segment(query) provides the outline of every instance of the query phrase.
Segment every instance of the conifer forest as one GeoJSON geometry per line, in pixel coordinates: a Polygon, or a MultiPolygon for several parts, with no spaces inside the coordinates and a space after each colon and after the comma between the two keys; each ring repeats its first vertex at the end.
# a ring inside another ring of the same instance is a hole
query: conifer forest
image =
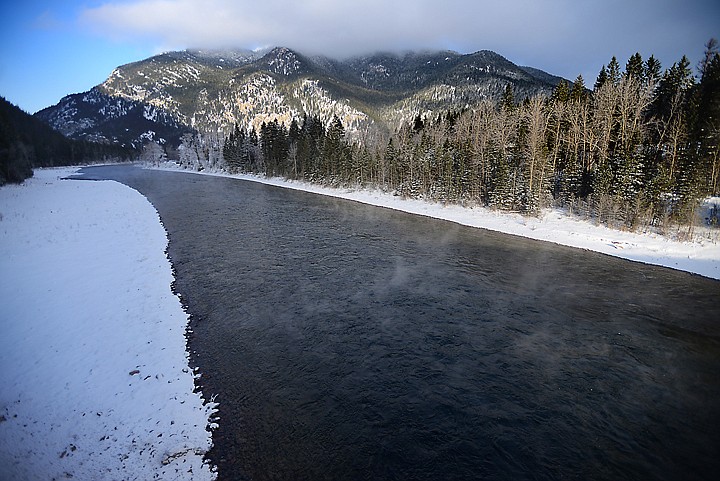
{"type": "Polygon", "coordinates": [[[350,141],[339,118],[325,125],[317,117],[307,116],[288,125],[275,121],[263,124],[258,131],[237,126],[224,140],[222,150],[226,168],[232,173],[252,173],[298,179],[336,186],[367,186],[392,191],[402,196],[469,205],[477,205],[534,215],[547,206],[562,206],[616,227],[634,229],[672,224],[691,225],[698,202],[706,196],[720,194],[720,57],[716,40],[708,41],[703,61],[693,67],[685,56],[665,70],[653,56],[645,60],[638,54],[633,55],[623,68],[614,56],[600,72],[594,84],[588,88],[580,75],[574,82],[561,81],[551,95],[517,99],[509,85],[500,102],[486,101],[468,108],[434,116],[420,113],[394,133],[377,133],[350,141]]]}

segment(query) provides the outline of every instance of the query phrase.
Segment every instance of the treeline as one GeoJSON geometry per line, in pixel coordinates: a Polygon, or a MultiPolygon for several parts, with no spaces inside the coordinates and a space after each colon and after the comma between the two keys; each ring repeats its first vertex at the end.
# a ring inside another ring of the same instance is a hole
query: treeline
{"type": "Polygon", "coordinates": [[[63,166],[109,161],[130,160],[137,154],[132,150],[116,146],[68,139],[41,121],[33,117],[0,96],[0,185],[7,183],[18,183],[32,176],[32,169],[38,167],[63,166]]]}
{"type": "Polygon", "coordinates": [[[450,202],[471,203],[532,214],[549,205],[561,205],[581,209],[603,221],[633,228],[645,224],[657,224],[669,221],[691,223],[699,198],[720,192],[720,160],[717,149],[720,138],[720,58],[715,40],[709,42],[696,79],[686,56],[664,71],[653,56],[644,61],[638,53],[631,57],[623,70],[615,58],[603,67],[591,91],[580,75],[573,84],[561,82],[549,98],[535,97],[516,102],[509,86],[499,104],[483,103],[474,108],[430,118],[420,115],[391,136],[351,143],[346,140],[343,125],[337,117],[326,127],[317,117],[307,116],[300,122],[294,121],[288,127],[276,121],[263,124],[259,132],[237,128],[225,139],[223,154],[230,172],[251,172],[336,185],[369,185],[395,191],[402,195],[450,202]]]}
{"type": "Polygon", "coordinates": [[[293,119],[288,129],[276,120],[269,123],[263,123],[258,133],[253,128],[248,132],[236,126],[234,130],[225,140],[223,148],[223,157],[230,172],[245,172],[260,173],[270,176],[281,176],[293,179],[303,179],[315,182],[337,185],[353,183],[362,185],[375,182],[369,177],[364,179],[352,173],[360,167],[360,153],[367,150],[346,141],[344,125],[336,115],[327,129],[317,116],[305,116],[301,125],[293,119]]]}

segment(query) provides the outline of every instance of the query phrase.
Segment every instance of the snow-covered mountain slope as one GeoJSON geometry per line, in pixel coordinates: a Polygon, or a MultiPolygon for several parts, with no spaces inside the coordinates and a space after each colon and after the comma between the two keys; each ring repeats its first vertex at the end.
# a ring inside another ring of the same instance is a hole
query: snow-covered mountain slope
{"type": "Polygon", "coordinates": [[[289,124],[292,119],[302,119],[303,115],[315,115],[329,123],[336,114],[351,134],[373,129],[394,130],[420,112],[427,114],[465,108],[484,100],[499,98],[509,83],[518,99],[539,93],[549,93],[560,79],[544,72],[516,65],[494,52],[484,51],[463,55],[451,51],[396,54],[379,54],[340,61],[322,57],[308,57],[287,48],[281,47],[264,52],[191,50],[167,53],[116,68],[105,82],[88,92],[65,97],[59,103],[35,114],[69,137],[138,145],[147,139],[175,144],[182,134],[191,130],[225,135],[237,124],[258,129],[262,122],[276,120],[289,124]]]}
{"type": "Polygon", "coordinates": [[[106,143],[115,143],[127,146],[139,147],[145,139],[163,144],[167,142],[176,143],[182,134],[190,130],[182,120],[173,115],[171,111],[150,103],[124,96],[106,94],[101,87],[96,87],[87,92],[65,96],[58,105],[39,111],[35,116],[70,138],[106,143]]]}

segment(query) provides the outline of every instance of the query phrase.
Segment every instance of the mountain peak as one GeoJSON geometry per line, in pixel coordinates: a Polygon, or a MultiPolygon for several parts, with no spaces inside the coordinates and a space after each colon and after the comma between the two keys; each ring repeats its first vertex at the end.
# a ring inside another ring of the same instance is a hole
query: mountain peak
{"type": "Polygon", "coordinates": [[[310,62],[305,59],[302,55],[286,47],[275,47],[262,57],[257,63],[262,68],[272,73],[286,77],[295,76],[303,73],[307,73],[310,69],[310,62]]]}

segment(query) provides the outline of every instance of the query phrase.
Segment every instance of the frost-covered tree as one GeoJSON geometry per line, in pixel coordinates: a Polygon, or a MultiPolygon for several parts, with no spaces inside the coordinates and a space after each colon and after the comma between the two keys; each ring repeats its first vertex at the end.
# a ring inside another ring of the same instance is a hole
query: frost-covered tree
{"type": "Polygon", "coordinates": [[[179,163],[182,167],[193,170],[202,170],[202,165],[199,158],[195,135],[186,132],[181,139],[181,143],[178,148],[179,163]]]}
{"type": "Polygon", "coordinates": [[[167,161],[167,156],[165,151],[163,147],[157,143],[152,141],[144,144],[140,158],[142,161],[147,162],[154,166],[156,166],[163,162],[167,161]]]}

